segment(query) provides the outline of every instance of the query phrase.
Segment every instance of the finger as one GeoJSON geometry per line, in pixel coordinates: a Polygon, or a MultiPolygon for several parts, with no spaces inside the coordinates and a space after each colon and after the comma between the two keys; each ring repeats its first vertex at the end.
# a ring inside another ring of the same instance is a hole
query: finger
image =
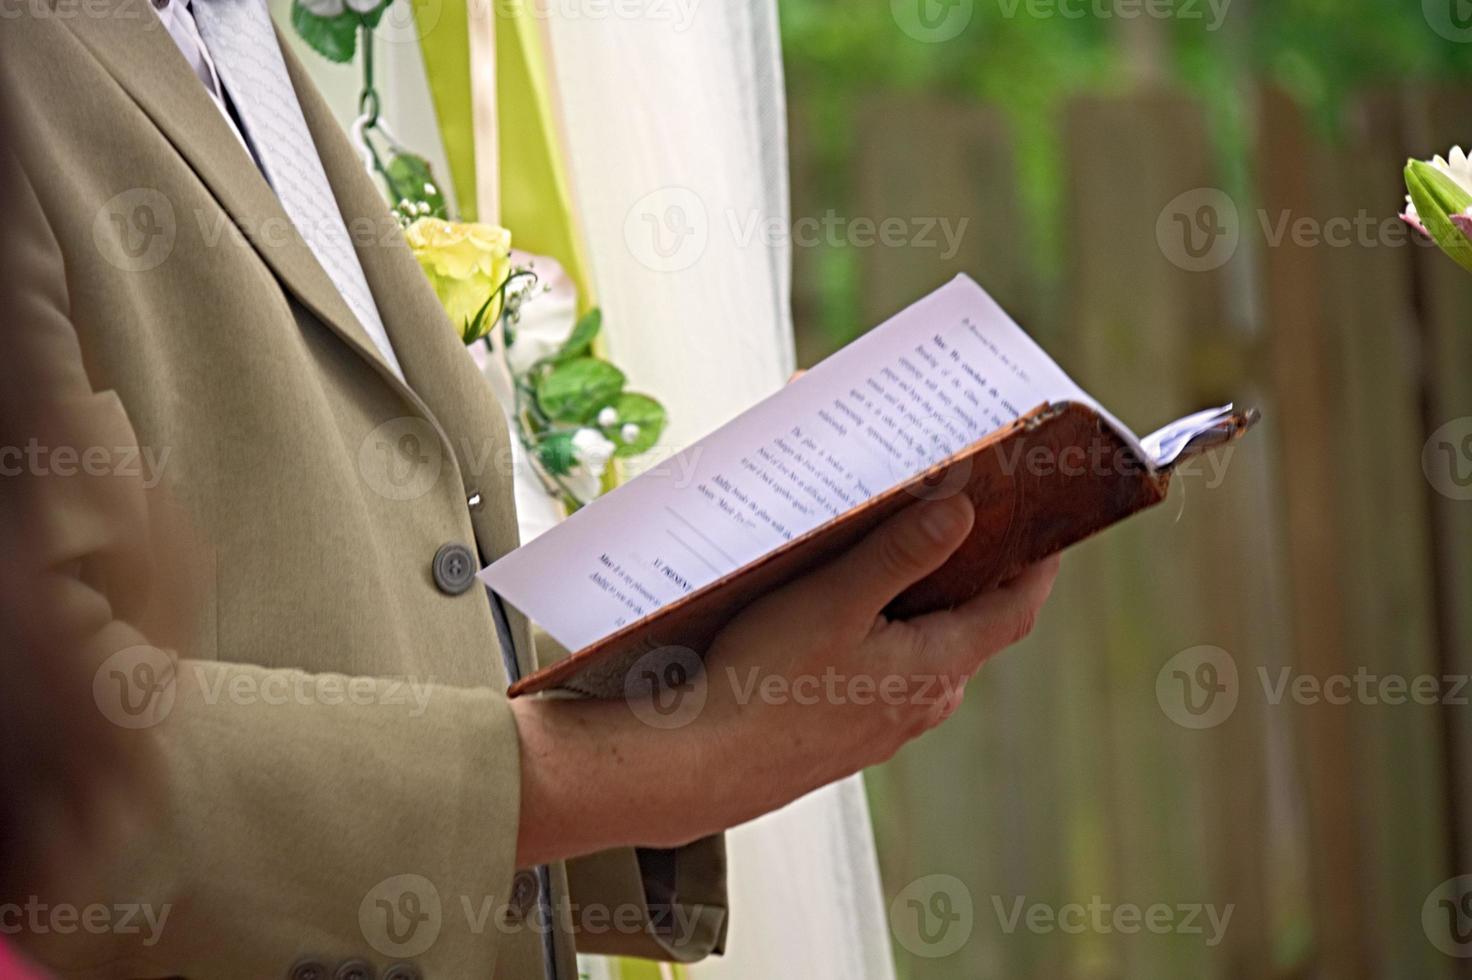
{"type": "Polygon", "coordinates": [[[1060,565],[1060,556],[1054,555],[1028,568],[1017,578],[970,600],[953,610],[930,614],[912,621],[911,625],[925,631],[928,655],[937,659],[930,666],[943,673],[974,674],[988,658],[1028,637],[1035,625],[1040,611],[1051,593],[1060,565]]]}
{"type": "Polygon", "coordinates": [[[858,611],[868,620],[876,616],[899,594],[940,567],[964,542],[974,524],[975,510],[967,495],[961,494],[913,505],[883,523],[847,553],[814,574],[804,584],[815,593],[807,597],[858,611]]]}

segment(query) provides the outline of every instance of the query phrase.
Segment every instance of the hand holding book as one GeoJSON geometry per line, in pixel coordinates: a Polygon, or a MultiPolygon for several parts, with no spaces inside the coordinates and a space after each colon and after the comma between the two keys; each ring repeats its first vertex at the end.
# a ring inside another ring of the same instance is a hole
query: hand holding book
{"type": "Polygon", "coordinates": [[[764,594],[720,631],[702,664],[691,651],[656,651],[642,659],[636,674],[666,678],[674,667],[685,679],[679,691],[655,690],[651,699],[612,700],[524,698],[513,701],[522,755],[522,811],[543,817],[522,822],[516,860],[520,867],[625,846],[672,848],[751,820],[868,766],[885,761],[907,742],[945,721],[959,707],[967,682],[988,658],[1027,635],[1051,589],[1059,564],[1056,556],[957,608],[898,622],[880,613],[898,595],[942,566],[973,530],[975,513],[968,496],[955,494],[907,507],[824,567],[764,594]]]}
{"type": "Polygon", "coordinates": [[[513,686],[513,694],[563,685],[598,694],[618,693],[630,663],[648,651],[675,645],[701,651],[745,605],[842,553],[914,499],[964,494],[976,504],[976,528],[949,563],[895,600],[890,614],[908,617],[955,605],[1019,573],[1025,566],[1164,498],[1173,463],[1245,431],[1254,417],[1219,408],[1189,416],[1141,440],[1074,383],[974,282],[962,276],[887,322],[698,443],[481,573],[489,586],[576,654],[571,660],[513,686]]]}

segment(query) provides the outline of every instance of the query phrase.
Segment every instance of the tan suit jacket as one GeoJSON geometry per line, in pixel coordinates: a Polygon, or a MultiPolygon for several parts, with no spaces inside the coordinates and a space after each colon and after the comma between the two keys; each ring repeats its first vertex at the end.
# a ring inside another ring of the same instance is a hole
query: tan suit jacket
{"type": "MultiPolygon", "coordinates": [[[[157,515],[143,489],[154,482],[205,545],[192,574],[202,598],[170,688],[157,688],[157,723],[142,728],[156,743],[165,778],[163,805],[108,879],[107,903],[169,908],[160,936],[80,930],[23,937],[60,974],[92,977],[325,978],[356,959],[379,977],[540,978],[549,962],[571,978],[574,926],[578,948],[691,961],[719,948],[725,933],[724,853],[718,838],[671,852],[618,851],[538,872],[513,866],[519,814],[519,754],[497,626],[482,588],[464,587],[453,545],[486,563],[517,546],[505,423],[368,177],[298,62],[286,55],[306,118],[408,383],[400,383],[359,326],[154,15],[137,0],[35,0],[10,6],[0,30],[0,99],[4,99],[4,266],[11,322],[4,324],[10,402],[73,420],[68,439],[113,465],[107,477],[52,493],[37,544],[48,567],[75,570],[75,590],[56,616],[78,624],[108,679],[134,677],[146,609],[158,602],[143,533],[157,515]]],[[[527,624],[512,617],[506,637],[515,671],[534,667],[527,624]]]]}

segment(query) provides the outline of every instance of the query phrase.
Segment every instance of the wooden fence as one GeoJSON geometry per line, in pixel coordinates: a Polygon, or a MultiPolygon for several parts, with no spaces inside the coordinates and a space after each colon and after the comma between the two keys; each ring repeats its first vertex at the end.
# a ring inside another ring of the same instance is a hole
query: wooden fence
{"type": "MultiPolygon", "coordinates": [[[[979,278],[1094,395],[1142,431],[1194,408],[1231,400],[1261,407],[1265,426],[1215,469],[1181,481],[1167,505],[1071,552],[1045,620],[1028,643],[985,668],[958,717],[870,775],[886,890],[892,898],[939,874],[957,878],[938,913],[970,905],[959,950],[894,931],[902,975],[919,978],[1469,977],[1469,963],[1436,946],[1435,888],[1472,868],[1472,708],[1456,705],[1393,704],[1400,680],[1472,674],[1472,501],[1455,500],[1456,484],[1422,472],[1428,436],[1452,422],[1445,464],[1471,468],[1472,352],[1472,278],[1398,230],[1401,165],[1467,133],[1472,93],[1411,91],[1370,96],[1350,106],[1336,142],[1326,140],[1286,97],[1271,91],[1255,96],[1251,187],[1228,194],[1201,105],[1164,91],[1075,101],[1064,114],[1066,274],[1044,278],[1032,267],[1011,136],[995,111],[916,97],[881,96],[865,104],[842,201],[822,199],[801,104],[793,107],[795,215],[969,219],[959,252],[945,262],[934,247],[862,248],[859,311],[872,324],[960,270],[979,278]],[[1156,678],[1171,657],[1202,645],[1223,649],[1236,667],[1235,708],[1221,724],[1196,730],[1177,723],[1156,678]],[[1349,705],[1295,697],[1292,678],[1302,685],[1354,681],[1349,705]],[[1167,935],[1133,922],[1129,908],[1171,907],[1167,935]],[[1192,905],[1232,911],[1224,929],[1185,920],[1192,905]]],[[[800,330],[824,295],[819,250],[798,248],[796,286],[800,330]]]]}

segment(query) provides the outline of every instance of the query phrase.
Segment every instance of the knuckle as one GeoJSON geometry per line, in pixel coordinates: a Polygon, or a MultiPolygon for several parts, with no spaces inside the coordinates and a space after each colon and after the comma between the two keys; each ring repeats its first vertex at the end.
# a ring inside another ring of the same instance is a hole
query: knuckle
{"type": "Polygon", "coordinates": [[[934,644],[931,636],[925,629],[912,628],[905,631],[902,653],[910,664],[922,663],[933,651],[934,644]]]}
{"type": "Polygon", "coordinates": [[[916,539],[916,535],[897,530],[893,533],[887,534],[880,539],[877,550],[877,560],[882,571],[889,576],[896,577],[912,575],[923,561],[923,549],[916,539]]]}
{"type": "Polygon", "coordinates": [[[1012,637],[1010,642],[1014,644],[1022,642],[1032,634],[1037,624],[1038,611],[1036,607],[1030,605],[1020,609],[1012,621],[1012,637]]]}

